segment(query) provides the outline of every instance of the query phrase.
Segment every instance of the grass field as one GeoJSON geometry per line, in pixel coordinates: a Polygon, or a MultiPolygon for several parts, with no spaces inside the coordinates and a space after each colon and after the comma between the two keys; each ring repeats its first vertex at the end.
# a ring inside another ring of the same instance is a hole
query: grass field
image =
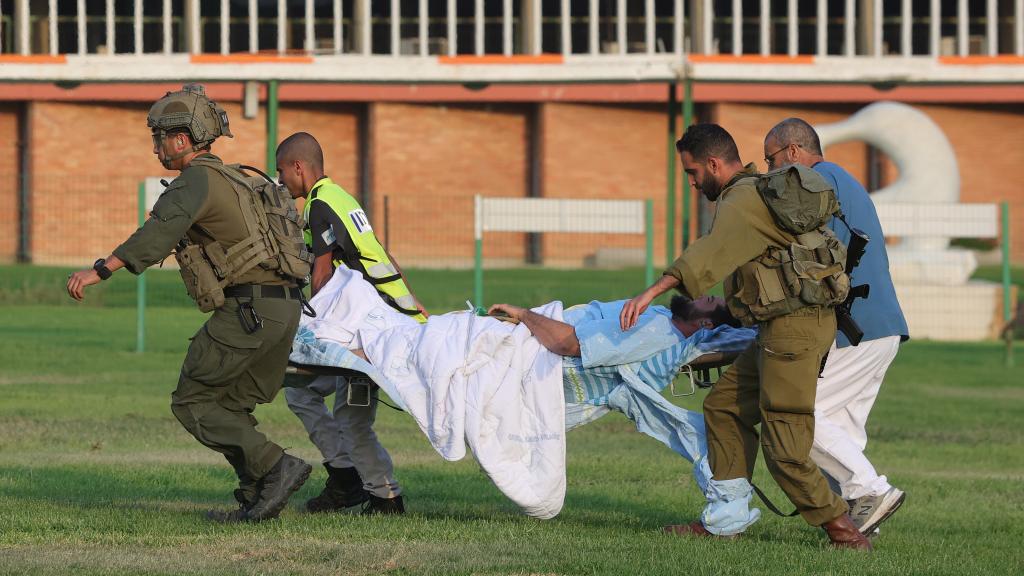
{"type": "MultiPolygon", "coordinates": [[[[136,355],[133,286],[126,276],[102,287],[84,306],[67,304],[60,295],[59,270],[0,268],[0,557],[0,574],[750,574],[948,574],[955,575],[1024,574],[1024,351],[1017,347],[1017,369],[1004,369],[1001,345],[911,342],[903,348],[888,377],[869,424],[869,454],[882,472],[910,495],[903,509],[884,527],[872,556],[828,550],[821,533],[798,520],[765,516],[738,543],[704,542],[662,536],[661,525],[695,518],[702,503],[686,463],[615,415],[568,435],[568,490],[565,508],[557,519],[537,522],[518,513],[471,461],[447,463],[434,453],[409,417],[382,407],[377,430],[394,459],[410,514],[400,518],[364,518],[354,515],[307,516],[297,508],[318,491],[325,476],[320,468],[278,520],[251,526],[216,526],[201,519],[205,508],[231,506],[232,473],[221,458],[196,443],[169,414],[169,399],[188,338],[202,322],[202,315],[186,307],[156,307],[149,310],[147,353],[136,355]]],[[[532,304],[557,297],[570,302],[621,297],[640,288],[642,273],[583,273],[495,271],[504,288],[489,288],[488,299],[532,304]]],[[[263,431],[312,463],[319,457],[280,397],[257,411],[263,431]]],[[[463,276],[412,270],[413,281],[430,309],[460,308],[469,293],[463,276]]],[[[754,476],[775,500],[783,498],[761,465],[754,476]]],[[[151,287],[173,287],[174,273],[151,276],[151,287]]],[[[684,406],[699,407],[700,395],[682,400],[684,406]]]]}

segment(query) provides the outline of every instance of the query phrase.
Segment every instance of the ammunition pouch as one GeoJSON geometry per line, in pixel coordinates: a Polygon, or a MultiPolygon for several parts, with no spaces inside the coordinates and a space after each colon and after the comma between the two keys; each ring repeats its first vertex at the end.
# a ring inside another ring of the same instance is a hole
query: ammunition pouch
{"type": "MultiPolygon", "coordinates": [[[[187,243],[184,247],[180,246],[175,252],[175,258],[179,266],[179,271],[188,294],[196,303],[202,313],[210,312],[224,304],[225,298],[223,290],[224,285],[218,276],[217,267],[207,255],[207,252],[202,245],[194,243],[187,243]]],[[[210,252],[223,252],[218,243],[216,248],[210,252]]]]}
{"type": "Polygon", "coordinates": [[[789,314],[808,306],[832,307],[846,300],[850,288],[849,277],[844,271],[846,248],[830,230],[823,228],[799,235],[787,248],[772,247],[756,259],[742,266],[726,280],[726,292],[731,313],[745,325],[751,325],[789,314]]]}

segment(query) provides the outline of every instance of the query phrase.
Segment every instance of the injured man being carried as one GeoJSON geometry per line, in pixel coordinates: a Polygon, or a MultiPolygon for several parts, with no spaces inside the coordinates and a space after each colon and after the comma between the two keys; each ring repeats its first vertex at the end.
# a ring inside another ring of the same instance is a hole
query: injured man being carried
{"type": "Polygon", "coordinates": [[[634,421],[638,430],[660,441],[694,464],[694,477],[703,494],[710,478],[703,415],[675,406],[659,393],[673,382],[680,367],[705,354],[741,352],[752,342],[756,332],[722,323],[729,318],[722,300],[673,301],[673,311],[653,305],[630,331],[622,333],[618,317],[624,302],[593,302],[563,310],[559,301],[530,310],[499,304],[491,310],[522,321],[513,323],[464,311],[432,316],[424,325],[388,307],[361,275],[339,266],[332,278],[311,301],[318,317],[303,318],[290,359],[299,364],[347,368],[365,373],[412,417],[440,456],[451,461],[464,458],[467,444],[480,465],[497,487],[529,516],[551,519],[562,509],[565,491],[565,432],[616,410],[634,421]]]}

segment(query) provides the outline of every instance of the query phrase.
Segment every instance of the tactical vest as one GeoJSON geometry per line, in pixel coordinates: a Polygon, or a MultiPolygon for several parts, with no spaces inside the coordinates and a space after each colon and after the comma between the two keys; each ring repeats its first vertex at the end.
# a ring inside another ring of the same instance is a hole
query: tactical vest
{"type": "Polygon", "coordinates": [[[301,284],[307,283],[313,259],[303,240],[302,231],[305,226],[287,189],[276,184],[260,171],[260,176],[247,176],[241,169],[257,170],[235,164],[231,165],[200,157],[192,160],[190,165],[204,166],[212,169],[225,177],[236,194],[246,226],[247,238],[227,248],[210,236],[208,243],[194,243],[187,236],[180,241],[175,254],[187,292],[195,300],[201,311],[209,312],[224,304],[224,288],[234,284],[243,274],[258,266],[301,284]]]}
{"type": "Polygon", "coordinates": [[[791,165],[759,176],[741,179],[737,184],[755,185],[778,228],[795,235],[795,241],[785,247],[770,247],[761,255],[740,267],[726,279],[725,288],[731,313],[745,325],[751,325],[794,312],[808,306],[832,307],[845,300],[850,287],[849,276],[845,273],[846,247],[826,226],[832,217],[841,213],[834,191],[822,177],[811,169],[798,165],[791,165]]]}
{"type": "Polygon", "coordinates": [[[357,254],[344,254],[341,259],[333,259],[334,267],[343,265],[361,273],[365,279],[374,286],[384,301],[397,310],[412,317],[420,322],[426,322],[426,318],[419,312],[414,299],[401,276],[390,260],[385,250],[375,236],[368,218],[356,199],[328,178],[324,177],[315,184],[307,197],[303,216],[306,222],[303,235],[307,248],[312,250],[312,234],[308,224],[309,213],[314,202],[324,202],[341,220],[355,247],[357,254]]]}

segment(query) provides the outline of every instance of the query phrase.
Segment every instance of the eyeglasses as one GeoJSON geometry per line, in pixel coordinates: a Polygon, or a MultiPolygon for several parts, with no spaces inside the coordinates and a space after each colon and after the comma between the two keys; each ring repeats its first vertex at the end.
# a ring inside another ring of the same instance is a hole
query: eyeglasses
{"type": "Polygon", "coordinates": [[[764,157],[765,162],[769,169],[772,169],[774,165],[774,157],[785,150],[789,148],[789,146],[795,146],[801,148],[799,144],[792,143],[784,146],[779,149],[773,153],[768,155],[764,157]]]}
{"type": "Polygon", "coordinates": [[[174,136],[181,132],[165,132],[160,131],[151,133],[151,135],[154,147],[159,147],[166,138],[174,136]]]}

